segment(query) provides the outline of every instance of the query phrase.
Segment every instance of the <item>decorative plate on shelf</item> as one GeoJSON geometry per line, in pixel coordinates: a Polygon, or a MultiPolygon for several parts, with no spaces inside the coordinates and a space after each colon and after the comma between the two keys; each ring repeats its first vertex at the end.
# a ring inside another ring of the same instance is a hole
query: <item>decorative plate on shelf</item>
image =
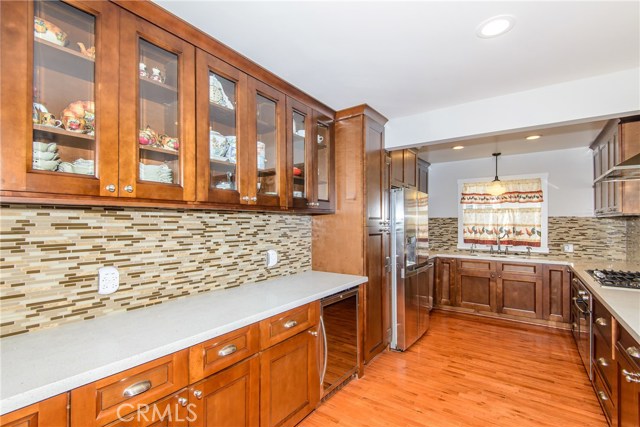
{"type": "Polygon", "coordinates": [[[36,16],[34,19],[34,36],[36,37],[64,47],[68,44],[67,34],[64,32],[57,26],[48,21],[36,16]]]}

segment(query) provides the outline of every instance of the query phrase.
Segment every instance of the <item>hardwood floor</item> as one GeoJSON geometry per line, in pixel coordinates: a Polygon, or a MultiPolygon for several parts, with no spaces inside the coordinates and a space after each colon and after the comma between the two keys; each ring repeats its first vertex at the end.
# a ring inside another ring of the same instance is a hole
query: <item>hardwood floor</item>
{"type": "Polygon", "coordinates": [[[405,353],[384,352],[367,366],[364,378],[352,381],[322,405],[299,425],[305,427],[350,426],[507,426],[511,427],[542,426],[608,426],[582,364],[571,336],[568,331],[555,331],[535,326],[435,311],[432,315],[430,331],[405,353]]]}

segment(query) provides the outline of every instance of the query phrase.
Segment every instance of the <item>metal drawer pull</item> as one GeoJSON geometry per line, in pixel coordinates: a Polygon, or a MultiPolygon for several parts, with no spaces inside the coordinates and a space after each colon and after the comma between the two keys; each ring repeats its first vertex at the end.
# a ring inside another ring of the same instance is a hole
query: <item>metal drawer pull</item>
{"type": "Polygon", "coordinates": [[[626,375],[625,378],[626,381],[630,383],[640,383],[640,378],[636,378],[629,375],[626,375]]]}
{"type": "Polygon", "coordinates": [[[640,378],[640,373],[630,372],[625,369],[622,370],[623,375],[633,377],[640,378]]]}
{"type": "Polygon", "coordinates": [[[295,320],[288,320],[284,325],[285,328],[288,329],[292,328],[296,326],[297,326],[298,322],[295,320]]]}
{"type": "Polygon", "coordinates": [[[218,352],[218,355],[222,357],[230,355],[236,352],[237,350],[237,346],[233,344],[229,344],[223,348],[218,352]]]}
{"type": "Polygon", "coordinates": [[[603,327],[607,326],[607,322],[605,318],[599,317],[595,320],[595,322],[596,324],[603,327]]]}
{"type": "Polygon", "coordinates": [[[635,359],[640,359],[640,351],[637,347],[631,346],[626,349],[626,352],[632,357],[637,358],[635,359]]]}
{"type": "Polygon", "coordinates": [[[182,397],[178,399],[179,406],[180,405],[184,407],[187,406],[188,402],[188,399],[183,397],[182,397]]]}
{"type": "Polygon", "coordinates": [[[319,336],[318,335],[318,332],[316,331],[309,330],[308,333],[315,337],[319,336]]]}
{"type": "Polygon", "coordinates": [[[600,398],[602,401],[606,401],[609,400],[605,392],[601,391],[599,391],[598,394],[600,398]]]}
{"type": "Polygon", "coordinates": [[[125,397],[133,397],[137,395],[141,394],[149,390],[152,386],[151,380],[145,380],[130,386],[124,390],[123,395],[125,397]]]}
{"type": "Polygon", "coordinates": [[[599,357],[597,361],[600,366],[605,367],[609,366],[609,364],[605,358],[601,357],[600,359],[599,357]]]}

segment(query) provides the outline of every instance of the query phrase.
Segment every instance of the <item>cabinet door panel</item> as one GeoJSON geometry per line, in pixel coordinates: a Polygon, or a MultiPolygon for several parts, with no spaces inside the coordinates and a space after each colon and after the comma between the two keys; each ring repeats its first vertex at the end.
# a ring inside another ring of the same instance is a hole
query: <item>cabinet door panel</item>
{"type": "Polygon", "coordinates": [[[199,49],[196,53],[196,74],[197,154],[197,168],[200,172],[196,180],[198,200],[226,204],[240,204],[240,192],[244,191],[239,185],[237,160],[239,151],[243,150],[246,145],[246,115],[240,114],[246,107],[247,76],[235,68],[199,49]]]}
{"type": "Polygon", "coordinates": [[[366,273],[369,282],[365,285],[364,311],[365,315],[364,340],[364,358],[367,363],[387,346],[386,334],[387,326],[385,316],[388,312],[386,306],[390,302],[385,298],[387,285],[385,267],[385,252],[388,247],[386,240],[390,239],[388,235],[377,227],[367,228],[367,246],[366,273]]]}
{"type": "Polygon", "coordinates": [[[569,272],[567,267],[555,265],[544,265],[543,270],[543,303],[542,310],[543,310],[542,319],[567,323],[570,321],[570,298],[569,291],[570,283],[569,272]]]}
{"type": "Polygon", "coordinates": [[[479,271],[459,270],[457,281],[458,297],[458,306],[473,309],[479,311],[496,311],[496,288],[495,273],[488,271],[479,271]]]}
{"type": "Polygon", "coordinates": [[[406,185],[414,188],[417,187],[417,154],[414,150],[405,149],[403,158],[404,176],[404,182],[406,185]]]}
{"type": "Polygon", "coordinates": [[[0,426],[5,427],[64,427],[68,426],[68,413],[67,408],[69,401],[68,393],[64,393],[10,413],[0,416],[0,426]]]}
{"type": "Polygon", "coordinates": [[[109,184],[117,184],[118,171],[117,158],[118,131],[113,124],[118,115],[118,45],[108,38],[108,34],[118,33],[119,19],[117,7],[107,2],[74,2],[70,3],[37,1],[33,2],[2,2],[2,65],[1,80],[3,96],[1,102],[2,116],[0,129],[1,145],[0,168],[2,172],[2,189],[46,193],[97,196],[116,196],[118,191],[111,192],[106,189],[109,184]],[[64,41],[48,37],[54,33],[46,28],[53,25],[64,29],[68,38],[64,41]],[[83,43],[84,54],[77,43],[83,43]]]}
{"type": "Polygon", "coordinates": [[[279,344],[268,349],[261,354],[260,389],[260,426],[292,426],[296,424],[314,409],[319,400],[320,389],[319,378],[319,368],[317,364],[317,341],[309,332],[305,331],[279,344]]]}
{"type": "Polygon", "coordinates": [[[457,304],[456,289],[456,259],[437,258],[436,263],[436,305],[452,306],[457,304]]]}
{"type": "MultiPolygon", "coordinates": [[[[142,405],[138,411],[128,414],[121,414],[118,420],[104,427],[187,427],[189,420],[194,419],[194,414],[192,409],[187,408],[188,393],[186,389],[180,392],[160,400],[150,405],[142,405]]],[[[132,409],[136,407],[131,406],[132,409]]]]}
{"type": "Polygon", "coordinates": [[[384,221],[385,207],[384,169],[385,167],[384,144],[384,128],[369,118],[365,118],[365,122],[366,139],[365,144],[366,162],[365,160],[366,188],[367,226],[372,227],[380,226],[382,221],[384,221]]]}
{"type": "Polygon", "coordinates": [[[640,425],[640,383],[635,382],[633,377],[627,380],[628,373],[634,373],[640,376],[640,371],[635,364],[629,361],[624,348],[619,341],[615,348],[615,353],[617,362],[618,402],[618,427],[634,427],[640,425]]]}
{"type": "Polygon", "coordinates": [[[317,178],[313,184],[314,203],[317,203],[316,208],[326,210],[333,210],[335,207],[335,155],[333,118],[314,111],[315,138],[310,144],[313,148],[314,156],[313,170],[315,174],[313,178],[317,178]]]}
{"type": "Polygon", "coordinates": [[[195,48],[181,39],[146,21],[121,10],[121,32],[120,113],[119,117],[120,135],[120,196],[153,199],[184,201],[195,201],[195,102],[195,48]]]}
{"type": "Polygon", "coordinates": [[[313,203],[315,199],[314,183],[317,179],[315,170],[313,138],[314,134],[313,127],[313,113],[311,108],[287,96],[287,166],[286,173],[288,185],[288,205],[301,209],[314,208],[313,203]]]}
{"type": "Polygon", "coordinates": [[[499,275],[497,286],[497,298],[498,312],[502,313],[531,318],[542,318],[542,280],[538,278],[522,275],[503,273],[499,275]]]}
{"type": "Polygon", "coordinates": [[[199,427],[222,427],[255,426],[259,425],[259,411],[260,361],[259,356],[255,356],[250,359],[241,362],[190,387],[189,391],[190,403],[195,403],[193,410],[195,421],[190,421],[190,426],[199,427]]]}

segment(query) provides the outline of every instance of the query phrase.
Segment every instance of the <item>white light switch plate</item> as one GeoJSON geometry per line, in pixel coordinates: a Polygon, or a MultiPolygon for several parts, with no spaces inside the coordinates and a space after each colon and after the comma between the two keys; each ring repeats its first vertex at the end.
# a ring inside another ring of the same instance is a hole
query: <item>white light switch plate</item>
{"type": "Polygon", "coordinates": [[[574,245],[569,243],[565,243],[564,245],[563,243],[563,251],[566,253],[573,253],[574,251],[574,245]]]}
{"type": "Polygon", "coordinates": [[[119,273],[116,267],[103,267],[99,269],[99,274],[98,293],[104,295],[111,294],[117,291],[119,287],[119,273]]]}
{"type": "Polygon", "coordinates": [[[266,253],[266,267],[269,268],[274,267],[278,262],[278,254],[276,250],[268,250],[266,253]]]}

